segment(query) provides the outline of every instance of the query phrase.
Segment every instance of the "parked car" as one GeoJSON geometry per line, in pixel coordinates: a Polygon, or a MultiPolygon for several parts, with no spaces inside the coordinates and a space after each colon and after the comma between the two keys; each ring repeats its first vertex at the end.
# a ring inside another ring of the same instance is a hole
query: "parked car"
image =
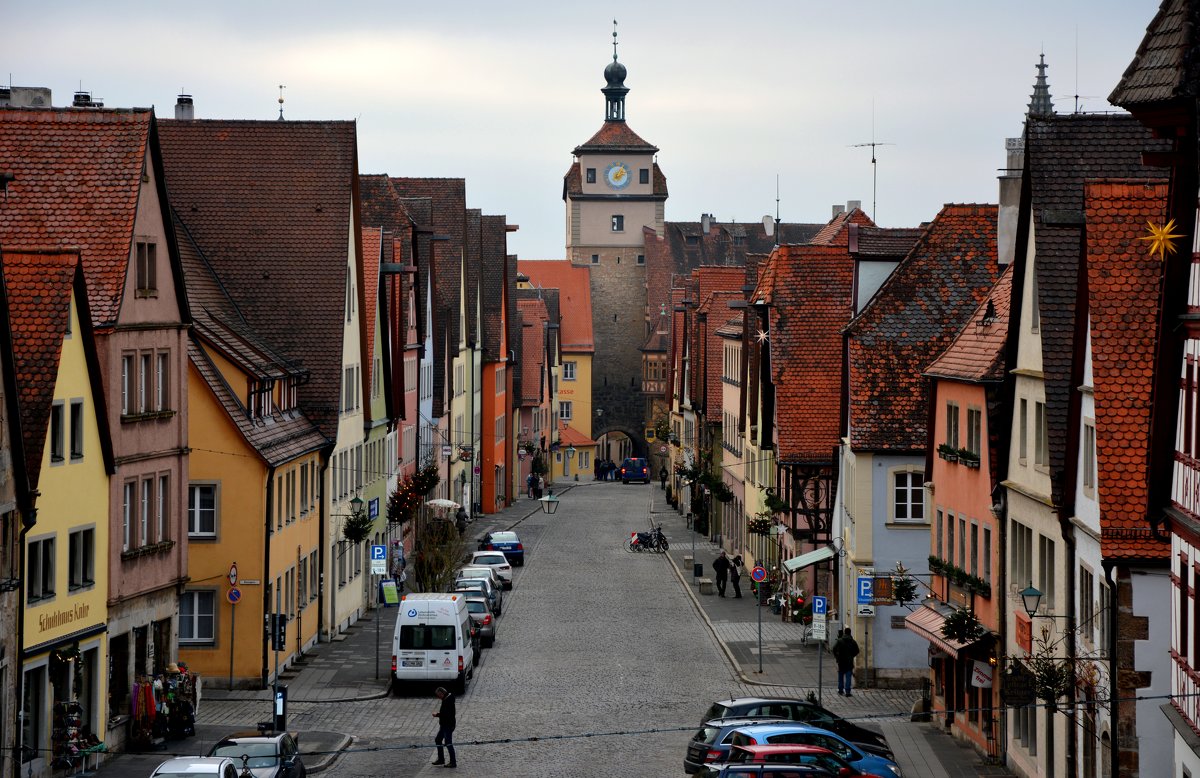
{"type": "Polygon", "coordinates": [[[502,612],[503,596],[501,590],[493,585],[488,578],[460,578],[455,583],[455,591],[471,593],[485,596],[491,604],[492,611],[495,616],[499,617],[502,612]]]}
{"type": "Polygon", "coordinates": [[[649,467],[646,459],[642,458],[626,458],[622,463],[619,471],[621,480],[623,484],[627,484],[632,481],[641,481],[648,484],[651,482],[649,467]]]}
{"type": "Polygon", "coordinates": [[[473,553],[469,565],[474,566],[486,565],[493,568],[500,578],[503,588],[511,590],[513,585],[513,572],[512,567],[507,558],[501,551],[478,551],[473,553]]]}
{"type": "Polygon", "coordinates": [[[212,776],[216,778],[239,778],[240,770],[231,759],[223,757],[197,757],[182,757],[170,759],[160,764],[151,775],[151,778],[195,778],[199,776],[212,776]]]}
{"type": "Polygon", "coordinates": [[[475,626],[482,647],[489,648],[494,645],[496,637],[496,626],[497,620],[492,612],[490,603],[485,596],[466,596],[467,610],[475,626]]]}
{"type": "Polygon", "coordinates": [[[740,727],[760,723],[784,722],[788,719],[777,716],[736,716],[725,718],[719,718],[705,722],[689,741],[684,759],[684,770],[688,773],[695,773],[705,764],[726,762],[730,748],[729,739],[733,731],[740,727]]]}
{"type": "Polygon", "coordinates": [[[509,531],[497,531],[486,534],[479,542],[479,550],[490,550],[501,551],[514,566],[523,566],[525,557],[525,549],[516,532],[509,531]]]}
{"type": "Polygon", "coordinates": [[[499,589],[506,588],[498,570],[488,565],[480,564],[468,564],[461,568],[456,575],[456,579],[473,578],[486,578],[490,580],[492,585],[499,589]]]}
{"type": "Polygon", "coordinates": [[[243,765],[249,768],[255,778],[304,778],[307,773],[299,752],[297,736],[291,733],[271,733],[261,734],[257,732],[243,731],[225,736],[212,747],[208,756],[230,758],[240,770],[243,765]]]}
{"type": "Polygon", "coordinates": [[[840,778],[838,774],[814,765],[790,764],[740,764],[736,765],[725,764],[721,765],[708,765],[697,774],[697,778],[840,778]]]}
{"type": "Polygon", "coordinates": [[[842,778],[887,778],[879,775],[860,772],[846,761],[828,749],[817,746],[797,744],[769,744],[763,745],[732,746],[728,756],[728,765],[743,764],[793,764],[814,765],[842,778]]]}
{"type": "Polygon", "coordinates": [[[731,746],[778,744],[790,744],[813,745],[828,749],[859,771],[894,778],[902,778],[901,770],[895,761],[865,750],[836,734],[825,729],[794,722],[761,724],[735,729],[730,738],[731,746]]]}
{"type": "Polygon", "coordinates": [[[809,700],[790,698],[741,697],[714,702],[706,712],[702,720],[707,721],[718,718],[758,716],[775,716],[828,730],[870,752],[893,760],[894,755],[884,736],[879,732],[853,723],[809,700]]]}

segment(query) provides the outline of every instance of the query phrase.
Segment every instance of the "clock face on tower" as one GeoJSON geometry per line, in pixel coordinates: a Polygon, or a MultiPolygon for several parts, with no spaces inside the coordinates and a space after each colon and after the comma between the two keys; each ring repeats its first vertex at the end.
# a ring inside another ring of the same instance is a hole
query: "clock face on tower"
{"type": "Polygon", "coordinates": [[[631,178],[630,171],[627,165],[622,162],[613,162],[605,169],[605,180],[610,188],[618,190],[623,189],[629,185],[631,178]]]}

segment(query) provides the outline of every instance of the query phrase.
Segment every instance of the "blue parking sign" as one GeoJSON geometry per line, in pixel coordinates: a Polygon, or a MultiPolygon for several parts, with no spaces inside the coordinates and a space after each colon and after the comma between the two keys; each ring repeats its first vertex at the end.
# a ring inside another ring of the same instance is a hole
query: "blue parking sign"
{"type": "Polygon", "coordinates": [[[873,585],[874,581],[873,577],[863,576],[858,578],[857,595],[857,604],[873,604],[874,600],[873,589],[873,585]]]}
{"type": "Polygon", "coordinates": [[[827,598],[823,596],[815,596],[811,598],[812,608],[812,612],[814,616],[823,616],[827,615],[827,598]]]}
{"type": "Polygon", "coordinates": [[[386,561],[386,547],[383,545],[372,545],[370,548],[370,559],[373,561],[386,561]]]}

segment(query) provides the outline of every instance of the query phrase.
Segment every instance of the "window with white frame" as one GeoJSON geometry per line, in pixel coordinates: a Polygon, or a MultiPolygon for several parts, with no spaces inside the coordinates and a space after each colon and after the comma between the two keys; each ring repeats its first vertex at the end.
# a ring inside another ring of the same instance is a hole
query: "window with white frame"
{"type": "Polygon", "coordinates": [[[1081,565],[1079,569],[1078,588],[1079,603],[1078,608],[1078,632],[1087,644],[1093,645],[1096,625],[1096,618],[1094,592],[1095,577],[1090,569],[1081,565]]]}
{"type": "Polygon", "coordinates": [[[1019,442],[1018,451],[1018,456],[1020,464],[1024,464],[1027,462],[1028,440],[1028,400],[1022,397],[1019,402],[1018,427],[1018,438],[1019,442]]]}
{"type": "Polygon", "coordinates": [[[136,245],[136,288],[135,297],[153,297],[157,294],[156,271],[157,258],[156,243],[139,241],[136,245]]]}
{"type": "Polygon", "coordinates": [[[136,493],[137,483],[135,479],[123,483],[122,526],[122,537],[123,551],[128,551],[133,545],[133,527],[136,508],[136,493]]]}
{"type": "Polygon", "coordinates": [[[990,585],[992,577],[991,552],[992,540],[992,528],[985,526],[983,529],[983,544],[981,564],[982,570],[982,579],[990,585]]]}
{"type": "Polygon", "coordinates": [[[1033,533],[1031,528],[1017,521],[1012,521],[1010,539],[1010,563],[1011,579],[1014,585],[1022,588],[1033,582],[1033,533]]]}
{"type": "Polygon", "coordinates": [[[27,602],[31,603],[55,597],[55,536],[51,535],[27,542],[26,578],[27,594],[27,602]]]}
{"type": "Polygon", "coordinates": [[[562,364],[563,380],[570,381],[576,380],[576,361],[564,361],[562,364]]]}
{"type": "Polygon", "coordinates": [[[967,429],[966,448],[977,456],[981,454],[982,414],[981,408],[975,407],[969,407],[967,413],[967,429]]]}
{"type": "Polygon", "coordinates": [[[210,643],[215,641],[215,611],[216,599],[215,592],[210,590],[184,591],[180,596],[179,609],[179,643],[210,643]]]}
{"type": "Polygon", "coordinates": [[[1039,535],[1039,547],[1038,551],[1039,571],[1038,587],[1043,593],[1042,601],[1048,612],[1053,613],[1056,601],[1056,578],[1055,541],[1047,536],[1039,535]]]}
{"type": "Polygon", "coordinates": [[[154,483],[152,478],[146,478],[141,481],[139,516],[139,529],[138,546],[148,545],[150,541],[150,530],[151,512],[153,504],[153,487],[154,483]]]}
{"type": "Polygon", "coordinates": [[[147,413],[152,409],[153,387],[152,362],[153,354],[149,352],[144,352],[139,355],[140,372],[138,387],[138,413],[147,413]]]}
{"type": "Polygon", "coordinates": [[[77,399],[70,402],[70,456],[73,461],[82,459],[84,455],[84,409],[83,400],[77,399]]]}
{"type": "Polygon", "coordinates": [[[123,354],[121,365],[121,415],[126,416],[131,415],[135,412],[134,407],[134,396],[136,380],[135,375],[135,359],[133,354],[123,354]]]}
{"type": "Polygon", "coordinates": [[[1093,495],[1096,484],[1096,434],[1094,420],[1085,420],[1083,431],[1083,445],[1082,455],[1083,485],[1085,494],[1093,495]]]}
{"type": "Polygon", "coordinates": [[[155,523],[156,527],[155,536],[155,541],[160,543],[168,540],[169,498],[169,474],[159,474],[158,479],[158,487],[156,495],[157,503],[155,513],[155,523]]]}
{"type": "Polygon", "coordinates": [[[69,553],[68,580],[69,590],[76,590],[94,584],[95,555],[95,529],[90,527],[71,530],[68,537],[69,553]]]}
{"type": "Polygon", "coordinates": [[[893,473],[893,518],[896,523],[917,523],[925,521],[924,506],[923,472],[919,470],[899,470],[893,473]]]}
{"type": "Polygon", "coordinates": [[[957,402],[950,401],[946,405],[946,446],[957,449],[959,446],[959,426],[960,422],[959,413],[959,406],[957,402]]]}
{"type": "Polygon", "coordinates": [[[1048,444],[1048,425],[1045,403],[1038,401],[1035,404],[1035,449],[1034,464],[1038,467],[1048,467],[1049,463],[1048,444]]]}
{"type": "Polygon", "coordinates": [[[198,483],[188,485],[188,535],[192,538],[216,538],[217,501],[216,497],[217,485],[198,483]]]}
{"type": "Polygon", "coordinates": [[[560,401],[560,405],[559,418],[564,421],[570,421],[573,417],[573,406],[572,401],[560,401]]]}
{"type": "Polygon", "coordinates": [[[169,393],[170,379],[169,373],[170,367],[170,353],[165,351],[159,351],[156,356],[155,393],[155,411],[166,411],[169,407],[169,393]]]}

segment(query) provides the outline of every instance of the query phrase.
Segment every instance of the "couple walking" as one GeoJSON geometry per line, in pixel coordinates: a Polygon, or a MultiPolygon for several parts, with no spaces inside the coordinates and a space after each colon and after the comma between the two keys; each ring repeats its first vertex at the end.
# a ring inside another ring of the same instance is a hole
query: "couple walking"
{"type": "Polygon", "coordinates": [[[712,565],[716,576],[716,587],[720,597],[725,597],[727,583],[732,583],[735,598],[741,598],[740,580],[743,563],[742,557],[738,555],[732,559],[728,558],[725,551],[722,549],[712,565]]]}

